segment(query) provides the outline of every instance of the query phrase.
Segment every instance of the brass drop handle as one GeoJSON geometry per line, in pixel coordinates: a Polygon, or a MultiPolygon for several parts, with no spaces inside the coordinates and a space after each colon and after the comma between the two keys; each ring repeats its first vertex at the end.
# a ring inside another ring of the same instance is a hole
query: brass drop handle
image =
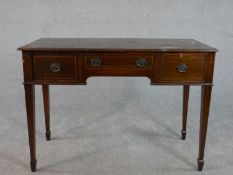
{"type": "Polygon", "coordinates": [[[181,73],[184,73],[188,71],[188,65],[186,64],[179,64],[177,67],[177,71],[181,73]]]}
{"type": "Polygon", "coordinates": [[[97,57],[93,58],[91,58],[90,63],[92,66],[97,67],[101,65],[102,63],[101,59],[97,57]]]}
{"type": "Polygon", "coordinates": [[[50,70],[53,72],[59,72],[61,69],[61,64],[56,62],[57,63],[51,63],[50,66],[50,70]]]}
{"type": "Polygon", "coordinates": [[[140,58],[136,60],[136,65],[139,67],[143,67],[147,65],[147,60],[143,58],[140,58]]]}

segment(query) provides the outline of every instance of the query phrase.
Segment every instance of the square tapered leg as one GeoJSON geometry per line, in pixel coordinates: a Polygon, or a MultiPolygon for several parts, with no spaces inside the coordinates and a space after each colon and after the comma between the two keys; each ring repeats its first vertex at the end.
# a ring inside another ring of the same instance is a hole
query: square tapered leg
{"type": "Polygon", "coordinates": [[[46,131],[45,133],[46,139],[48,142],[51,138],[50,123],[50,106],[49,91],[49,85],[45,84],[42,85],[43,96],[44,110],[45,120],[45,124],[46,131]]]}
{"type": "Polygon", "coordinates": [[[198,164],[198,170],[201,171],[202,171],[204,164],[204,154],[206,139],[207,130],[208,122],[209,112],[211,97],[212,85],[204,85],[202,86],[201,95],[201,103],[200,120],[200,124],[199,141],[199,147],[198,164]]]}
{"type": "Polygon", "coordinates": [[[189,94],[190,86],[188,85],[184,85],[183,88],[183,113],[182,128],[181,132],[182,138],[182,140],[185,140],[187,131],[186,130],[187,120],[188,108],[189,94]]]}
{"type": "Polygon", "coordinates": [[[35,129],[35,89],[34,85],[27,84],[24,85],[25,91],[25,95],[26,105],[27,115],[28,133],[29,140],[30,156],[31,162],[30,160],[31,170],[33,172],[37,171],[36,170],[36,166],[37,162],[36,157],[36,146],[35,129]]]}

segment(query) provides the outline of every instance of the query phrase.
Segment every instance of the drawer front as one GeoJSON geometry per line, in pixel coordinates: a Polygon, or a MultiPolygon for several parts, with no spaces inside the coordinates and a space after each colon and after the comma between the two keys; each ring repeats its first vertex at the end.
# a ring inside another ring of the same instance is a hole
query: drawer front
{"type": "Polygon", "coordinates": [[[85,56],[85,66],[88,68],[149,68],[153,66],[153,55],[151,54],[96,54],[94,55],[89,55],[85,56]]]}
{"type": "Polygon", "coordinates": [[[76,71],[77,67],[76,62],[76,57],[74,56],[35,56],[34,59],[34,71],[35,79],[38,80],[42,80],[49,79],[47,80],[59,79],[63,80],[64,79],[76,79],[77,75],[76,71]]]}
{"type": "Polygon", "coordinates": [[[161,57],[161,81],[179,81],[177,82],[184,81],[188,81],[186,82],[195,81],[203,81],[204,70],[205,64],[205,55],[201,53],[182,53],[184,54],[178,53],[170,53],[166,54],[162,54],[161,57]]]}

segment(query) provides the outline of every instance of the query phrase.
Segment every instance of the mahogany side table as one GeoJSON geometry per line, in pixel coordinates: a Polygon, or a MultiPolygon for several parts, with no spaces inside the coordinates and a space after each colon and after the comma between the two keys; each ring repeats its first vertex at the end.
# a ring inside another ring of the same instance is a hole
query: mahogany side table
{"type": "Polygon", "coordinates": [[[199,152],[197,161],[198,165],[198,170],[202,171],[204,163],[204,153],[207,129],[211,95],[215,56],[217,49],[214,48],[192,39],[161,39],[105,38],[42,38],[17,49],[22,51],[22,55],[24,75],[24,82],[29,140],[31,171],[36,171],[37,161],[36,156],[35,123],[35,85],[42,85],[43,93],[46,131],[46,139],[50,140],[51,131],[50,130],[50,115],[49,92],[49,85],[86,85],[87,78],[93,76],[140,76],[147,77],[151,80],[151,85],[179,85],[183,86],[183,115],[181,135],[183,141],[186,137],[186,129],[189,93],[190,85],[201,85],[201,104],[200,121],[199,144],[199,152]]]}

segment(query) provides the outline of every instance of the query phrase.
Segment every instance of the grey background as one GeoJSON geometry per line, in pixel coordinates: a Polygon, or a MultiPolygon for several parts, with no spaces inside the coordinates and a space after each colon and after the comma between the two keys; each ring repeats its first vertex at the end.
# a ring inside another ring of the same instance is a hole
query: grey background
{"type": "Polygon", "coordinates": [[[52,141],[46,143],[44,135],[44,124],[41,94],[41,87],[36,87],[37,143],[38,174],[96,174],[147,175],[156,174],[232,174],[233,168],[232,129],[232,100],[233,96],[232,83],[233,9],[233,0],[227,0],[116,0],[71,0],[67,1],[63,0],[0,0],[0,105],[0,174],[31,174],[29,168],[29,154],[26,122],[21,57],[21,53],[16,48],[41,37],[122,37],[155,38],[193,38],[206,43],[219,49],[216,61],[213,92],[207,141],[204,172],[196,172],[196,163],[198,147],[199,114],[200,96],[200,87],[191,87],[187,141],[180,141],[182,93],[182,87],[172,86],[150,86],[148,78],[89,78],[87,86],[51,86],[51,115],[52,141]]]}

